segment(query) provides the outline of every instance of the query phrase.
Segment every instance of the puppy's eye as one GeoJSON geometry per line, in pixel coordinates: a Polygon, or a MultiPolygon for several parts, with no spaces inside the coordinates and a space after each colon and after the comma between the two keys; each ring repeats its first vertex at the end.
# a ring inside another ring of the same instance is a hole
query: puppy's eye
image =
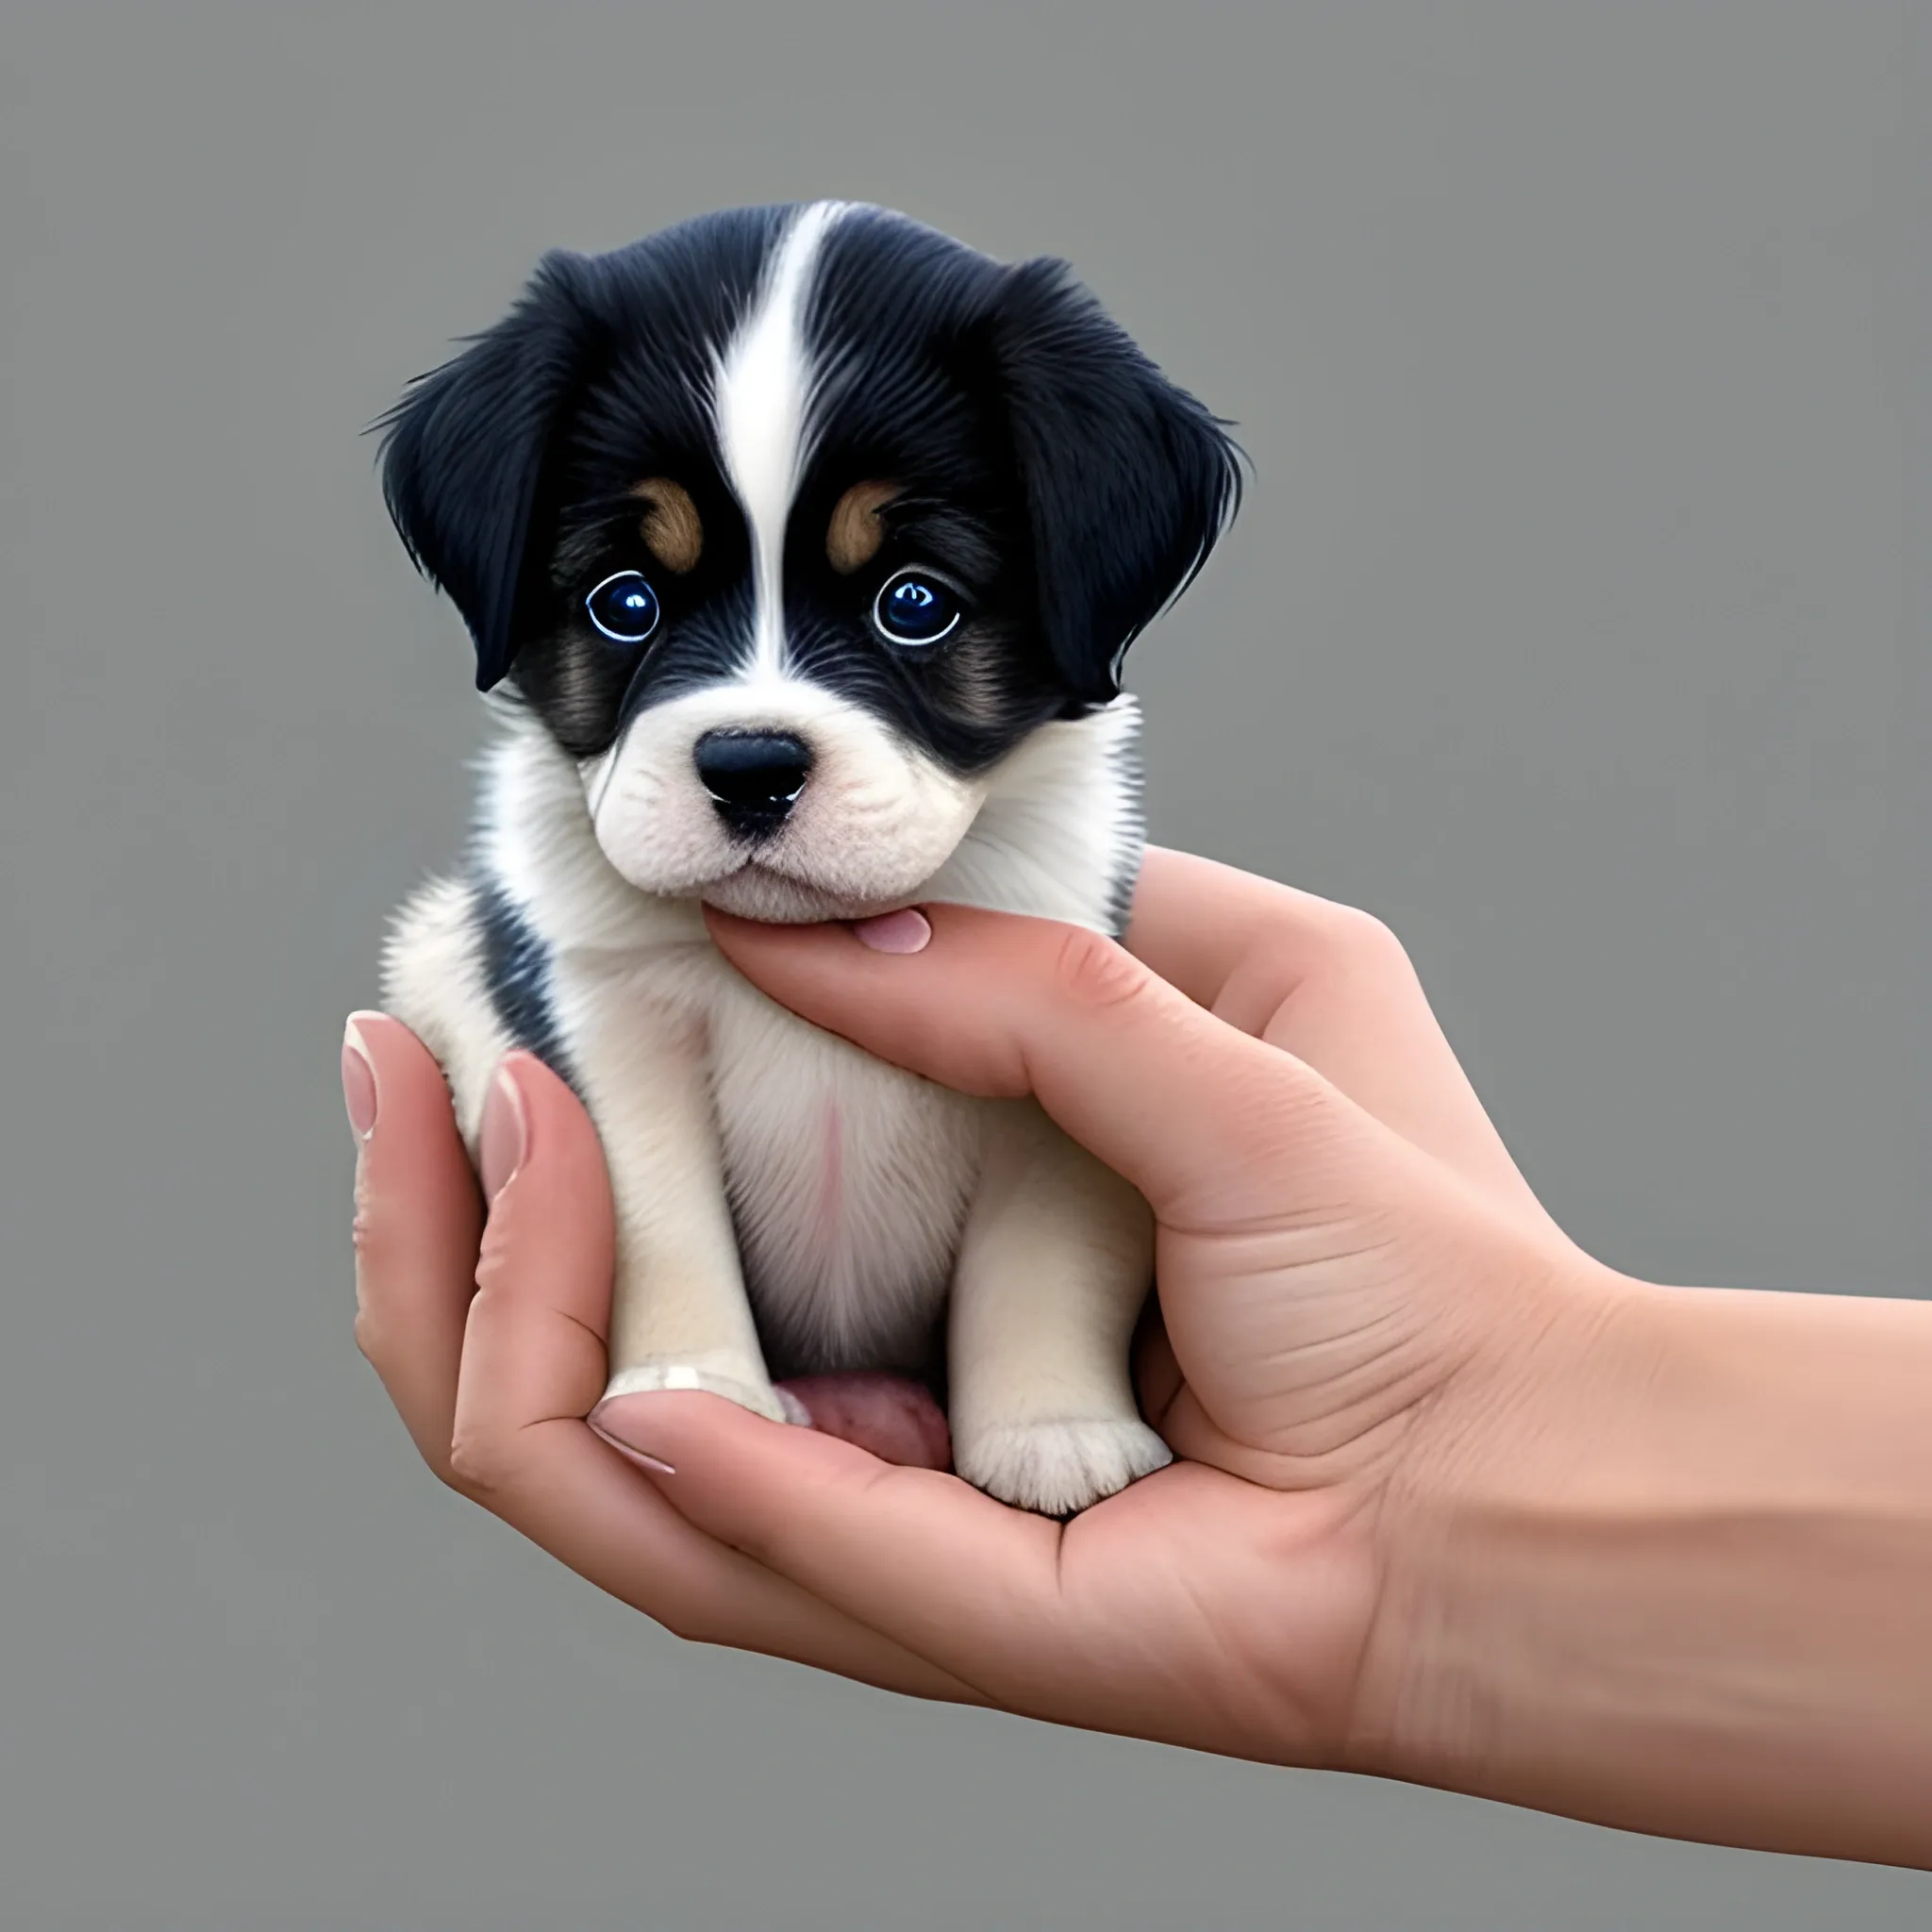
{"type": "Polygon", "coordinates": [[[874,624],[885,640],[903,646],[923,647],[933,645],[950,634],[962,619],[961,601],[952,588],[928,572],[912,568],[896,574],[881,588],[874,608],[874,624]]]}
{"type": "Polygon", "coordinates": [[[597,631],[616,642],[634,645],[645,641],[657,628],[661,614],[658,600],[649,582],[637,571],[624,571],[606,578],[588,594],[585,608],[597,631]]]}

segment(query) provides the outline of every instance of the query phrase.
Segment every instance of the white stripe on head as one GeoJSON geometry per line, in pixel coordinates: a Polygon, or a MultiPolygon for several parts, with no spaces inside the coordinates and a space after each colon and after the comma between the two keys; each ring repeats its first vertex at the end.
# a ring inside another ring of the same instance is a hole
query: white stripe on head
{"type": "Polygon", "coordinates": [[[749,525],[754,566],[754,632],[748,673],[774,675],[782,670],[784,644],[782,563],[785,531],[797,481],[808,453],[808,422],[815,374],[802,329],[812,276],[824,235],[846,210],[847,203],[819,202],[803,207],[775,248],[758,296],[716,363],[712,392],[712,411],[723,466],[749,525]]]}

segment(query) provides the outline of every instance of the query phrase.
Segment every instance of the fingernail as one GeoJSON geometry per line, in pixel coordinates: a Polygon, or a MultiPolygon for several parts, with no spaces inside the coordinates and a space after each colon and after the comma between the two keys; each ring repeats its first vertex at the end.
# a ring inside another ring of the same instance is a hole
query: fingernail
{"type": "Polygon", "coordinates": [[[346,1024],[341,1057],[341,1067],[345,1104],[352,1130],[358,1142],[368,1141],[377,1118],[378,1096],[374,1072],[365,1045],[353,1019],[346,1024]]]}
{"type": "Polygon", "coordinates": [[[601,1419],[611,1405],[607,1402],[599,1405],[587,1419],[590,1427],[598,1438],[627,1460],[650,1473],[666,1475],[675,1475],[674,1466],[621,1440],[601,1419]]]}
{"type": "Polygon", "coordinates": [[[527,1125],[522,1097],[507,1069],[500,1069],[492,1081],[486,1099],[480,1137],[480,1162],[482,1182],[487,1200],[493,1204],[523,1166],[527,1149],[527,1125]]]}
{"type": "Polygon", "coordinates": [[[913,908],[854,923],[852,930],[861,942],[873,950],[893,955],[910,955],[924,949],[931,938],[931,925],[923,913],[913,908]]]}

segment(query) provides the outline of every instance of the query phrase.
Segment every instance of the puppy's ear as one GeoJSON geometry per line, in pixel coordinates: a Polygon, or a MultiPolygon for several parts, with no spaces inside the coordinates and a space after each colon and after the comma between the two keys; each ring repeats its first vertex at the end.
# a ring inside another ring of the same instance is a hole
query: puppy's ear
{"type": "Polygon", "coordinates": [[[382,481],[390,514],[413,561],[457,605],[475,641],[478,690],[489,691],[508,672],[515,652],[528,539],[543,485],[554,428],[582,375],[592,325],[577,297],[576,257],[560,251],[545,257],[513,311],[453,359],[414,382],[399,404],[380,422],[382,481]]]}
{"type": "Polygon", "coordinates": [[[1059,261],[1042,258],[1008,270],[994,327],[995,351],[1032,531],[1041,620],[1055,660],[1080,700],[1101,704],[1118,693],[1121,660],[1136,635],[1190,584],[1240,506],[1241,453],[1208,410],[1164,377],[1059,261]]]}

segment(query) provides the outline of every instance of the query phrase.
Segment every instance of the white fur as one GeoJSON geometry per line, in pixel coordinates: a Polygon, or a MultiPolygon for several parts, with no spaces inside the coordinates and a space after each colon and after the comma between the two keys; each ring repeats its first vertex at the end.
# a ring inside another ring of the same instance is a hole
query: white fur
{"type": "MultiPolygon", "coordinates": [[[[704,1387],[783,1421],[758,1331],[793,1369],[912,1365],[951,1298],[949,1361],[956,1466],[1005,1501],[1058,1512],[1083,1507],[1168,1459],[1164,1446],[1138,1417],[1127,1374],[1127,1338],[1151,1275],[1151,1228],[1144,1203],[1025,1104],[975,1102],[882,1063],[782,1010],[736,974],[708,941],[696,894],[727,904],[739,874],[641,891],[625,837],[682,808],[662,792],[592,826],[583,773],[534,724],[516,723],[489,756],[477,857],[552,953],[551,1005],[608,1160],[618,1221],[609,1392],[704,1387]]],[[[795,891],[789,917],[840,916],[799,907],[885,897],[975,904],[1106,928],[1108,888],[1139,848],[1130,763],[1136,713],[1127,698],[1088,718],[1046,726],[977,784],[948,794],[906,753],[908,776],[886,784],[888,741],[867,741],[855,714],[828,699],[815,715],[829,796],[844,732],[857,748],[844,810],[864,805],[868,778],[888,797],[865,840],[825,829],[809,852],[832,889],[774,866],[759,891],[795,891]],[[925,812],[960,824],[949,851],[922,829],[925,812]],[[903,839],[928,869],[923,891],[910,860],[883,858],[903,839]]],[[[386,960],[386,999],[444,1064],[474,1152],[487,1081],[508,1043],[491,1007],[479,966],[469,887],[438,882],[400,913],[386,960]]],[[[653,854],[679,853],[705,871],[695,813],[653,854]]],[[[680,705],[740,701],[741,689],[707,693],[680,705]]],[[[699,714],[690,711],[671,730],[683,742],[699,714]]]]}
{"type": "Polygon", "coordinates": [[[809,448],[808,429],[815,374],[803,325],[816,262],[824,236],[846,209],[843,204],[821,201],[802,208],[773,254],[757,300],[719,358],[713,381],[712,411],[722,463],[748,522],[753,546],[755,616],[749,674],[775,674],[783,669],[785,633],[782,574],[784,541],[792,497],[809,448]]]}
{"type": "Polygon", "coordinates": [[[1137,874],[1142,834],[1138,762],[1139,708],[1134,698],[1123,694],[1102,710],[1039,727],[1009,755],[988,782],[971,828],[919,893],[924,901],[977,907],[1111,930],[1111,889],[1137,874]]]}
{"type": "Polygon", "coordinates": [[[395,920],[384,961],[384,996],[387,1008],[408,1024],[442,1068],[450,1085],[459,1128],[474,1156],[477,1148],[484,1098],[495,1069],[513,1043],[498,1020],[484,979],[470,889],[458,880],[433,880],[413,896],[395,920]]]}

